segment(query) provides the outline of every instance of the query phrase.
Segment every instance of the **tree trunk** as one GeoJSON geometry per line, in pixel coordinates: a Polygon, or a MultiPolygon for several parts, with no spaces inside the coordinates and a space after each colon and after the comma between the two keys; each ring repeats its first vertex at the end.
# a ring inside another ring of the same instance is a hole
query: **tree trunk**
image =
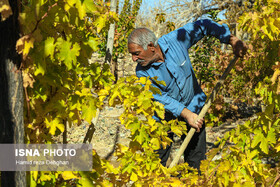
{"type": "MultiPolygon", "coordinates": [[[[16,51],[16,41],[18,40],[19,36],[18,9],[18,1],[11,0],[9,1],[13,14],[4,21],[0,21],[0,89],[0,143],[11,144],[24,144],[24,131],[23,108],[23,90],[22,77],[20,69],[21,60],[19,56],[16,51]]],[[[1,186],[4,187],[8,186],[11,187],[22,187],[26,186],[26,172],[13,171],[5,172],[1,171],[1,186]]],[[[2,159],[1,162],[5,162],[2,159]]]]}
{"type": "MultiPolygon", "coordinates": [[[[116,82],[118,78],[117,69],[117,62],[113,61],[112,58],[113,47],[114,41],[115,27],[115,23],[111,23],[110,26],[108,33],[107,43],[106,52],[105,63],[109,63],[110,65],[112,74],[115,76],[115,80],[116,82]]],[[[110,11],[115,12],[116,12],[116,10],[117,0],[111,0],[110,9],[110,11]]]]}

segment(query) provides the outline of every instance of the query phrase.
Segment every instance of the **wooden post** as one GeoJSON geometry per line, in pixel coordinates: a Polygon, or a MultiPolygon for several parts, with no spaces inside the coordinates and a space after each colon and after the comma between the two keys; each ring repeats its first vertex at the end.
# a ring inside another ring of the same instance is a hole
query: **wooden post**
{"type": "MultiPolygon", "coordinates": [[[[0,89],[0,143],[4,144],[24,144],[24,128],[23,109],[24,105],[23,88],[23,83],[22,76],[20,68],[21,64],[21,60],[20,56],[16,53],[16,42],[19,38],[20,28],[19,30],[18,15],[19,15],[18,4],[19,1],[14,1],[10,0],[9,3],[12,11],[11,15],[6,19],[2,21],[0,19],[0,89]]],[[[26,172],[22,171],[1,171],[1,186],[4,187],[8,186],[11,187],[19,187],[26,186],[26,172]]],[[[1,160],[1,162],[5,162],[5,160],[1,160]]]]}
{"type": "MultiPolygon", "coordinates": [[[[114,81],[117,81],[117,62],[114,62],[112,59],[113,46],[114,42],[115,27],[115,23],[111,23],[109,28],[107,41],[106,52],[105,63],[111,64],[110,65],[112,74],[114,75],[116,80],[114,81]]],[[[117,0],[111,0],[110,7],[110,11],[112,12],[116,12],[117,0]]]]}

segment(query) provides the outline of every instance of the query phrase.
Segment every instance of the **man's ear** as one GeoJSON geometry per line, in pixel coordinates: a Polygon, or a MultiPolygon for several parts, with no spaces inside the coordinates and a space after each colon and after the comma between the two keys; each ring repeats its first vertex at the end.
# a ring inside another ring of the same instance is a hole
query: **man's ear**
{"type": "Polygon", "coordinates": [[[153,43],[151,41],[148,45],[148,49],[149,48],[153,51],[155,51],[155,47],[153,43]]]}

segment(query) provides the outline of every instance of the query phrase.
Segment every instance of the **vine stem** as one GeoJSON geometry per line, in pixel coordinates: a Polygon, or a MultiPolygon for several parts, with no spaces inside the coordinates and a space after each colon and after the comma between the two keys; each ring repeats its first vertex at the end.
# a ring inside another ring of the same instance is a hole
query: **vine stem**
{"type": "Polygon", "coordinates": [[[24,89],[26,98],[27,108],[27,121],[29,124],[30,114],[30,100],[28,94],[27,89],[25,86],[24,89]]]}
{"type": "Polygon", "coordinates": [[[47,18],[48,13],[51,9],[52,8],[56,6],[58,4],[56,3],[50,6],[49,7],[47,12],[38,20],[37,21],[35,27],[29,35],[33,33],[37,30],[39,24],[46,16],[47,18]]]}

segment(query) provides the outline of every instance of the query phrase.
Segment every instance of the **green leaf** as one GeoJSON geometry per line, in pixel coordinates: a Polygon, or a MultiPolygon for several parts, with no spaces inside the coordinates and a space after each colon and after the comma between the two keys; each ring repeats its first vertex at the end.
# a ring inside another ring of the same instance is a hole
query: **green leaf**
{"type": "Polygon", "coordinates": [[[150,106],[151,108],[152,103],[151,105],[151,100],[147,99],[143,100],[143,101],[142,105],[143,109],[147,110],[150,106]]]}
{"type": "Polygon", "coordinates": [[[81,20],[86,16],[86,7],[84,3],[83,4],[81,0],[80,0],[76,2],[76,7],[78,11],[79,17],[81,20]]]}
{"type": "Polygon", "coordinates": [[[52,135],[54,135],[57,129],[57,128],[62,132],[64,132],[64,124],[61,124],[59,118],[54,118],[56,119],[52,120],[49,121],[47,117],[45,120],[45,122],[48,129],[49,127],[49,133],[52,135]]]}
{"type": "Polygon", "coordinates": [[[259,151],[258,150],[254,150],[251,152],[249,152],[248,156],[251,160],[258,155],[259,151]]]}
{"type": "Polygon", "coordinates": [[[276,142],[276,137],[275,130],[272,128],[268,131],[267,138],[266,137],[267,141],[273,144],[277,143],[276,142]]]}
{"type": "Polygon", "coordinates": [[[268,147],[269,145],[267,139],[263,138],[263,140],[261,142],[260,147],[263,152],[267,154],[268,154],[269,150],[268,147]]]}
{"type": "Polygon", "coordinates": [[[45,55],[46,57],[50,55],[50,58],[53,59],[55,47],[56,46],[54,42],[54,38],[52,37],[48,37],[45,41],[45,45],[44,49],[45,55]]]}
{"type": "Polygon", "coordinates": [[[95,13],[93,12],[97,11],[96,7],[94,3],[94,1],[90,0],[84,0],[83,4],[85,5],[87,12],[91,13],[95,13]]]}
{"type": "Polygon", "coordinates": [[[99,48],[98,49],[99,42],[98,38],[90,37],[89,38],[89,39],[87,43],[93,50],[93,51],[97,51],[99,48]]]}
{"type": "Polygon", "coordinates": [[[90,125],[91,123],[91,121],[94,116],[95,118],[96,113],[96,109],[95,102],[91,101],[89,102],[89,106],[85,104],[82,107],[82,118],[88,122],[90,125]]]}
{"type": "Polygon", "coordinates": [[[136,122],[133,121],[125,123],[127,124],[127,128],[130,129],[130,130],[132,134],[132,135],[136,133],[135,132],[139,130],[140,126],[140,122],[138,121],[136,122]]]}
{"type": "Polygon", "coordinates": [[[147,142],[148,136],[148,135],[145,129],[145,128],[142,127],[139,132],[139,134],[140,135],[136,136],[136,140],[141,144],[143,144],[146,140],[147,142]]]}
{"type": "Polygon", "coordinates": [[[95,20],[94,24],[95,24],[97,28],[97,32],[99,33],[105,26],[106,25],[107,15],[104,14],[100,16],[95,20]]]}
{"type": "Polygon", "coordinates": [[[35,62],[36,66],[36,68],[34,74],[36,76],[38,76],[40,74],[45,75],[46,65],[45,59],[41,59],[43,60],[37,61],[35,62]]]}
{"type": "Polygon", "coordinates": [[[155,109],[155,111],[160,118],[163,119],[165,118],[165,112],[164,105],[156,101],[157,102],[154,102],[156,106],[155,109]]]}
{"type": "Polygon", "coordinates": [[[160,140],[157,138],[152,138],[151,141],[151,143],[154,149],[157,150],[155,149],[160,149],[160,140]]]}
{"type": "Polygon", "coordinates": [[[77,56],[79,56],[80,47],[78,43],[75,43],[72,47],[72,43],[68,41],[66,41],[62,39],[60,39],[59,42],[59,47],[58,45],[59,50],[60,50],[58,54],[58,58],[62,61],[64,61],[64,63],[69,71],[71,69],[74,67],[71,65],[76,65],[77,60],[77,56]]]}
{"type": "Polygon", "coordinates": [[[254,131],[255,135],[253,138],[252,145],[251,145],[253,148],[257,146],[259,143],[260,142],[264,139],[264,137],[261,131],[260,130],[256,130],[254,131]]]}
{"type": "Polygon", "coordinates": [[[88,172],[83,171],[79,171],[79,173],[81,176],[79,180],[78,186],[85,187],[85,186],[88,187],[93,187],[95,186],[92,181],[93,181],[92,174],[88,172]]]}

